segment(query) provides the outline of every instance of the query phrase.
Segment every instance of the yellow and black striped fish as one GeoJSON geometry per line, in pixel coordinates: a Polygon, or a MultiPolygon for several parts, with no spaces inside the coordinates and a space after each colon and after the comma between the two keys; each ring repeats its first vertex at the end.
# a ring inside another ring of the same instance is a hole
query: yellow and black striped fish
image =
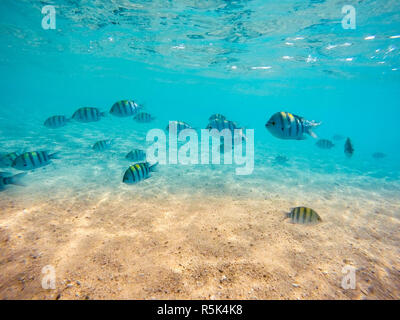
{"type": "Polygon", "coordinates": [[[177,134],[179,134],[182,130],[189,129],[193,129],[190,125],[182,121],[169,121],[169,123],[166,128],[166,132],[167,130],[170,134],[171,129],[176,128],[177,134]]]}
{"type": "Polygon", "coordinates": [[[49,164],[51,159],[56,159],[58,158],[57,153],[50,154],[49,155],[47,151],[37,151],[33,152],[26,152],[22,154],[15,159],[12,164],[12,167],[19,170],[32,170],[49,164]]]}
{"type": "Polygon", "coordinates": [[[118,117],[127,117],[135,115],[140,109],[142,107],[133,101],[127,100],[122,100],[113,104],[113,105],[110,110],[110,114],[111,114],[118,117]]]}
{"type": "Polygon", "coordinates": [[[308,134],[315,138],[317,137],[311,129],[321,124],[314,121],[309,121],[301,117],[288,112],[277,112],[268,121],[265,126],[270,133],[276,137],[282,139],[288,139],[301,140],[305,139],[304,134],[308,134]]]}
{"type": "Polygon", "coordinates": [[[151,114],[144,112],[139,112],[134,118],[134,120],[140,123],[147,123],[153,121],[155,119],[151,114]]]}
{"type": "Polygon", "coordinates": [[[112,144],[112,140],[103,140],[96,142],[92,147],[93,150],[98,151],[102,151],[106,150],[110,148],[112,144]]]}
{"type": "Polygon", "coordinates": [[[303,224],[314,224],[319,222],[323,220],[320,217],[317,212],[310,208],[304,207],[297,207],[292,209],[290,213],[288,213],[287,217],[290,218],[292,223],[303,224]]]}
{"type": "Polygon", "coordinates": [[[145,160],[146,156],[146,155],[145,151],[138,149],[134,149],[127,154],[125,158],[134,162],[142,161],[145,160]]]}
{"type": "Polygon", "coordinates": [[[210,129],[215,129],[219,131],[221,131],[225,129],[227,129],[231,131],[234,131],[234,129],[240,129],[235,122],[227,120],[217,119],[210,121],[206,128],[207,129],[212,130],[210,129]]]}
{"type": "Polygon", "coordinates": [[[95,122],[99,121],[102,117],[105,117],[105,112],[101,112],[99,109],[90,107],[84,107],[77,110],[76,110],[72,117],[73,119],[77,121],[86,123],[87,122],[95,122]]]}
{"type": "Polygon", "coordinates": [[[64,126],[70,121],[66,116],[62,115],[57,115],[55,116],[50,117],[44,122],[44,126],[48,127],[53,129],[62,127],[64,126]]]}
{"type": "Polygon", "coordinates": [[[125,172],[124,176],[123,177],[123,182],[127,184],[134,184],[146,179],[150,177],[150,172],[156,171],[155,170],[155,166],[156,168],[157,163],[151,165],[150,166],[148,162],[142,162],[130,166],[125,172]]]}

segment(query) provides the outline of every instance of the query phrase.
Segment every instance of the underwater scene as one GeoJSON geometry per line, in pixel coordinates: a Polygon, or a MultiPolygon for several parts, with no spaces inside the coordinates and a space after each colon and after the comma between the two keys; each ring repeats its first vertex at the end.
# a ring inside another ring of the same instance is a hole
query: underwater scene
{"type": "Polygon", "coordinates": [[[400,1],[284,0],[179,0],[175,1],[151,0],[1,0],[0,7],[0,299],[206,299],[217,300],[242,299],[400,299],[400,1]]]}

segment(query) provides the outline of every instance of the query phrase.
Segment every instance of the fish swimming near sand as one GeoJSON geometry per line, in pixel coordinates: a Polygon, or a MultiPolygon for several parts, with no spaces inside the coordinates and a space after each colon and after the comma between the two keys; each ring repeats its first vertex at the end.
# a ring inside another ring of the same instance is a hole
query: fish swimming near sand
{"type": "Polygon", "coordinates": [[[189,129],[193,129],[190,125],[182,121],[170,121],[166,128],[166,131],[170,132],[170,128],[173,126],[175,126],[177,130],[177,134],[179,134],[182,130],[189,129]]]}
{"type": "Polygon", "coordinates": [[[127,117],[132,116],[138,113],[138,112],[142,107],[133,101],[129,100],[122,100],[113,104],[113,105],[110,110],[110,114],[111,114],[118,117],[127,117]]]}
{"type": "Polygon", "coordinates": [[[151,114],[144,112],[140,112],[133,118],[136,122],[143,123],[148,123],[154,120],[155,120],[155,116],[154,118],[151,114]]]}
{"type": "Polygon", "coordinates": [[[321,124],[314,121],[307,120],[302,117],[293,114],[288,112],[277,112],[269,119],[265,126],[270,133],[274,136],[281,139],[286,139],[301,140],[305,139],[304,134],[308,134],[314,138],[317,138],[316,134],[311,130],[321,124]]]}
{"type": "Polygon", "coordinates": [[[12,164],[12,167],[19,170],[31,170],[45,166],[51,163],[51,159],[58,159],[58,155],[57,153],[49,154],[48,151],[35,151],[33,152],[26,152],[22,154],[15,159],[12,164]]]}
{"type": "Polygon", "coordinates": [[[17,152],[12,152],[0,156],[0,167],[10,167],[14,161],[21,153],[17,152]]]}
{"type": "Polygon", "coordinates": [[[372,157],[375,159],[382,159],[386,157],[386,154],[385,154],[381,152],[376,152],[372,154],[372,157]]]}
{"type": "Polygon", "coordinates": [[[146,156],[146,155],[145,151],[138,149],[134,149],[127,154],[125,158],[131,161],[136,162],[142,161],[145,160],[146,156]]]}
{"type": "Polygon", "coordinates": [[[319,222],[323,220],[320,217],[317,212],[310,208],[304,207],[296,207],[291,210],[287,215],[288,218],[291,218],[291,222],[293,223],[300,224],[314,224],[319,222]]]}
{"type": "Polygon", "coordinates": [[[48,127],[49,128],[54,129],[58,128],[63,127],[71,120],[66,117],[67,116],[61,115],[57,115],[50,117],[44,122],[44,126],[48,127]]]}
{"type": "Polygon", "coordinates": [[[218,114],[214,114],[209,117],[209,121],[220,120],[226,120],[226,117],[224,115],[220,114],[216,113],[218,114]]]}
{"type": "Polygon", "coordinates": [[[316,144],[319,148],[324,149],[330,149],[334,147],[334,145],[331,140],[325,139],[321,139],[317,141],[316,144]]]}
{"type": "Polygon", "coordinates": [[[90,107],[84,107],[77,110],[76,110],[72,117],[74,120],[85,123],[92,122],[96,122],[100,120],[101,118],[106,116],[105,112],[101,112],[99,109],[90,107]]]}
{"type": "Polygon", "coordinates": [[[110,148],[112,144],[113,140],[100,140],[102,141],[97,141],[92,147],[93,150],[98,151],[104,151],[110,148]]]}
{"type": "Polygon", "coordinates": [[[124,176],[123,177],[123,182],[127,184],[135,184],[146,179],[150,177],[150,172],[152,172],[156,171],[156,167],[158,163],[151,165],[147,162],[142,162],[130,166],[125,172],[124,176]]]}
{"type": "Polygon", "coordinates": [[[14,175],[13,175],[10,173],[4,172],[0,172],[0,191],[4,190],[5,186],[11,184],[20,186],[24,186],[26,185],[22,182],[22,178],[28,173],[21,173],[14,175]]]}
{"type": "Polygon", "coordinates": [[[351,158],[354,152],[354,148],[350,139],[351,138],[347,138],[344,146],[344,151],[345,155],[349,158],[351,158]]]}

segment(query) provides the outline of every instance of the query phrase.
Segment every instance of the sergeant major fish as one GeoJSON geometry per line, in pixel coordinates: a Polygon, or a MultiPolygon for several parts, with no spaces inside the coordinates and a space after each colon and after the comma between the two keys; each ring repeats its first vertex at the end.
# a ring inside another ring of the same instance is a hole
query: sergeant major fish
{"type": "Polygon", "coordinates": [[[221,131],[225,129],[232,131],[235,129],[240,129],[235,122],[227,120],[223,120],[218,119],[210,121],[206,128],[207,130],[215,129],[219,131],[221,131]]]}
{"type": "Polygon", "coordinates": [[[84,107],[77,110],[76,110],[72,117],[74,120],[85,123],[90,122],[96,122],[100,120],[101,118],[106,116],[105,112],[101,112],[99,109],[90,107],[84,107]]]}
{"type": "Polygon", "coordinates": [[[226,120],[226,117],[224,115],[220,114],[214,114],[209,117],[209,121],[218,120],[226,120]]]}
{"type": "Polygon", "coordinates": [[[354,152],[354,148],[350,139],[351,138],[347,138],[347,139],[344,146],[344,151],[345,155],[349,158],[351,158],[354,152]]]}
{"type": "Polygon", "coordinates": [[[304,207],[296,207],[291,210],[287,215],[288,218],[291,218],[291,222],[293,223],[300,224],[314,224],[319,222],[323,220],[320,217],[317,212],[310,208],[304,207]]]}
{"type": "Polygon", "coordinates": [[[146,153],[142,150],[138,149],[134,149],[127,154],[125,158],[127,159],[135,162],[142,161],[146,158],[146,153]]]}
{"type": "Polygon", "coordinates": [[[15,159],[21,154],[18,152],[12,152],[1,156],[0,159],[0,166],[5,167],[10,167],[15,159]]]}
{"type": "Polygon", "coordinates": [[[182,121],[169,121],[169,123],[166,128],[166,131],[170,132],[170,129],[173,127],[175,127],[177,131],[177,135],[178,134],[183,130],[188,129],[193,129],[190,125],[182,121]]]}
{"type": "Polygon", "coordinates": [[[26,152],[22,154],[15,159],[12,164],[12,167],[19,170],[32,170],[49,164],[51,159],[56,159],[58,158],[57,153],[50,154],[49,155],[47,151],[36,151],[32,152],[26,152]]]}
{"type": "Polygon", "coordinates": [[[44,126],[48,127],[53,129],[62,127],[66,125],[70,120],[66,116],[62,115],[56,115],[51,117],[50,117],[44,122],[44,126]]]}
{"type": "Polygon", "coordinates": [[[307,120],[302,117],[292,114],[288,112],[277,112],[268,121],[265,126],[270,133],[276,137],[282,139],[288,139],[301,140],[305,139],[305,132],[315,138],[318,136],[314,133],[311,129],[320,125],[322,123],[316,123],[315,121],[311,121],[307,120]]]}
{"type": "Polygon", "coordinates": [[[111,114],[118,117],[127,117],[135,115],[140,109],[142,107],[133,101],[127,100],[122,100],[113,104],[113,105],[110,110],[110,114],[111,114]]]}
{"type": "Polygon", "coordinates": [[[112,140],[100,140],[102,141],[97,141],[92,147],[93,150],[98,151],[102,151],[106,150],[110,148],[112,144],[112,140]]]}
{"type": "Polygon", "coordinates": [[[146,179],[150,177],[150,172],[154,172],[156,167],[157,163],[151,165],[150,166],[148,162],[142,162],[130,166],[126,171],[123,177],[123,182],[127,184],[134,184],[146,179]]]}
{"type": "Polygon", "coordinates": [[[21,182],[22,177],[26,175],[26,173],[21,173],[14,175],[10,174],[12,173],[0,172],[0,191],[2,191],[4,189],[6,185],[10,185],[11,184],[21,186],[25,186],[22,181],[21,182]]]}

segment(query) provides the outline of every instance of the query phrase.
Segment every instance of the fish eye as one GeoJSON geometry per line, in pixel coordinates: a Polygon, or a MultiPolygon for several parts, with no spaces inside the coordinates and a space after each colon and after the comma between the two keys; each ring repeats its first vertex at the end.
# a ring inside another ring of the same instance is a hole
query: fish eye
{"type": "Polygon", "coordinates": [[[275,126],[276,122],[274,120],[271,124],[274,126],[275,126]]]}

